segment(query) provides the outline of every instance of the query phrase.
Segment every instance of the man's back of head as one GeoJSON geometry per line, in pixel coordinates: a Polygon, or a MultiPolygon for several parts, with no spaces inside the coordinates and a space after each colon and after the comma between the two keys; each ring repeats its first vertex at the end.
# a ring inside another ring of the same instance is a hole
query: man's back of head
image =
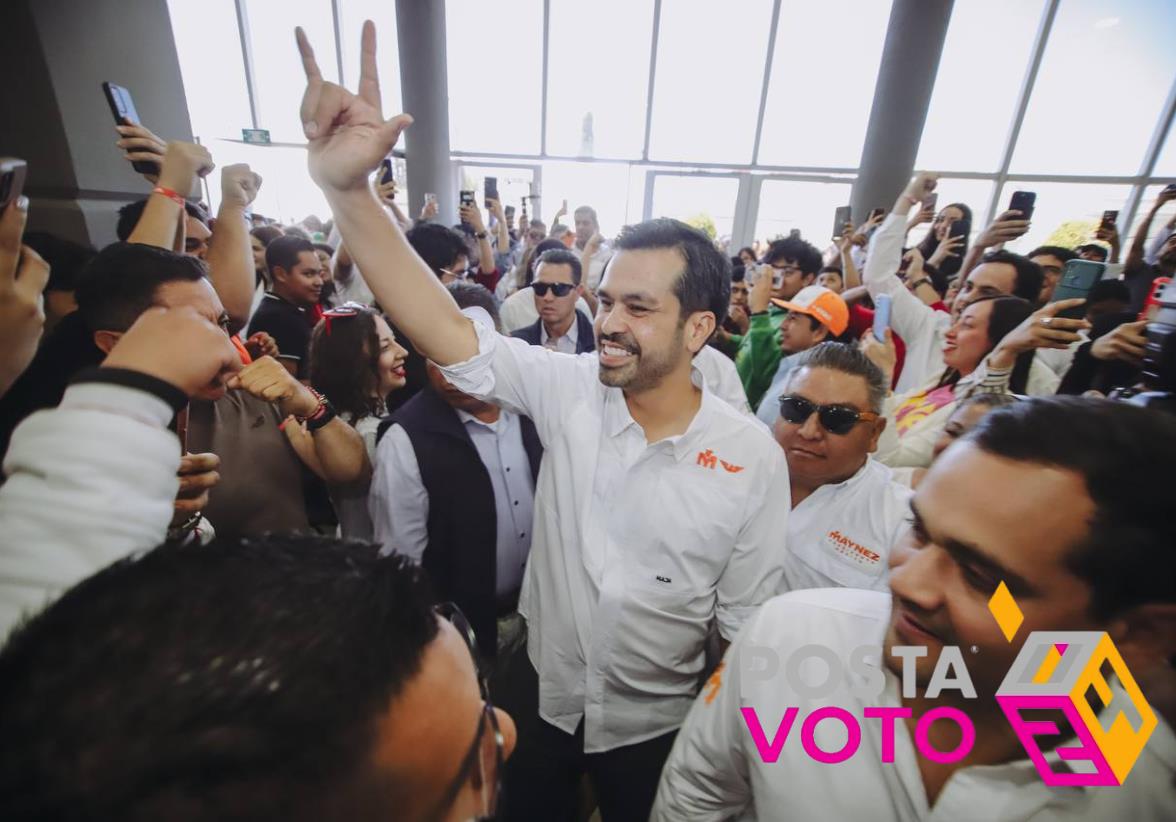
{"type": "Polygon", "coordinates": [[[459,257],[467,254],[467,248],[464,237],[456,231],[438,223],[423,222],[416,225],[406,234],[406,238],[415,251],[434,272],[439,278],[442,274],[441,268],[450,268],[459,257]]]}
{"type": "Polygon", "coordinates": [[[78,279],[76,293],[79,313],[89,331],[126,331],[141,314],[154,304],[156,292],[165,283],[177,281],[199,281],[207,275],[207,269],[199,259],[143,244],[115,243],[103,249],[91,260],[78,279]]]}
{"type": "Polygon", "coordinates": [[[382,723],[397,724],[396,699],[421,669],[423,655],[440,630],[418,571],[396,556],[379,557],[376,547],[313,537],[271,537],[191,547],[165,545],[139,558],[121,561],[81,583],[11,636],[0,655],[0,735],[11,742],[0,755],[0,814],[9,819],[296,819],[397,817],[393,808],[413,791],[380,763],[382,723]]]}

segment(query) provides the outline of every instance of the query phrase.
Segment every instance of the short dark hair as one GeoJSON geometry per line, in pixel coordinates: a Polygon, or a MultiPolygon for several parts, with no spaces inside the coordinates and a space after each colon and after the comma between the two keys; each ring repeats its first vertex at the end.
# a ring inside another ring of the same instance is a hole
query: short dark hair
{"type": "Polygon", "coordinates": [[[842,267],[835,265],[827,265],[821,267],[819,271],[817,272],[818,276],[825,273],[836,273],[844,282],[844,277],[842,267]]]}
{"type": "Polygon", "coordinates": [[[1106,246],[1095,243],[1088,243],[1077,246],[1074,250],[1079,256],[1085,252],[1090,252],[1095,253],[1100,256],[1101,260],[1105,262],[1109,256],[1109,252],[1106,246]]]}
{"type": "Polygon", "coordinates": [[[300,225],[290,225],[283,228],[285,236],[298,237],[310,242],[312,238],[310,232],[300,225]]]}
{"type": "Polygon", "coordinates": [[[50,267],[50,276],[45,288],[45,292],[54,291],[71,292],[75,290],[82,271],[98,252],[94,247],[81,244],[48,232],[40,231],[28,231],[23,236],[21,241],[38,253],[50,267]]]}
{"type": "Polygon", "coordinates": [[[11,818],[178,819],[267,818],[317,819],[350,817],[360,802],[393,802],[412,785],[389,784],[390,776],[370,766],[380,718],[417,673],[439,627],[421,570],[398,555],[380,557],[376,546],[314,536],[269,536],[213,542],[207,546],[166,544],[139,557],[120,560],[81,583],[12,634],[0,655],[0,733],[8,742],[0,753],[0,793],[11,818]]]}
{"type": "Polygon", "coordinates": [[[308,240],[296,235],[287,233],[283,236],[276,238],[266,246],[265,259],[267,267],[271,273],[277,266],[288,272],[298,265],[300,253],[307,251],[314,252],[314,245],[308,240]]]}
{"type": "Polygon", "coordinates": [[[791,261],[801,270],[803,276],[815,275],[822,265],[823,259],[821,253],[815,246],[799,237],[789,236],[772,241],[763,257],[763,262],[770,264],[791,261]]]}
{"type": "Polygon", "coordinates": [[[456,231],[438,223],[423,222],[416,225],[406,233],[406,238],[414,250],[439,278],[442,274],[441,269],[450,267],[459,256],[468,255],[468,250],[463,236],[456,231]]]}
{"type": "Polygon", "coordinates": [[[1012,265],[1016,271],[1014,287],[1012,295],[1033,303],[1038,301],[1044,281],[1044,272],[1038,264],[1033,262],[1027,257],[1005,250],[989,251],[982,259],[982,263],[1000,263],[1012,265]]]}
{"type": "Polygon", "coordinates": [[[752,259],[757,259],[757,256],[753,248],[749,246],[746,246],[739,249],[736,256],[741,256],[745,252],[751,255],[752,259]]]}
{"type": "Polygon", "coordinates": [[[1130,305],[1131,299],[1130,289],[1124,281],[1114,279],[1097,281],[1092,287],[1086,298],[1086,306],[1105,300],[1116,300],[1130,305]]]}
{"type": "Polygon", "coordinates": [[[573,218],[576,214],[585,213],[589,214],[593,222],[598,222],[598,218],[596,210],[592,207],[587,205],[583,205],[576,208],[573,212],[573,218]]]}
{"type": "Polygon", "coordinates": [[[743,282],[746,277],[746,269],[745,265],[732,263],[731,278],[732,283],[743,282]]]}
{"type": "Polygon", "coordinates": [[[730,300],[731,266],[729,261],[705,234],[681,221],[669,218],[658,218],[623,227],[614,244],[614,249],[626,251],[662,249],[675,249],[683,258],[685,266],[674,287],[674,293],[680,303],[680,318],[683,323],[692,312],[709,311],[715,316],[716,329],[726,317],[730,300]]]}
{"type": "Polygon", "coordinates": [[[90,331],[127,331],[140,315],[153,305],[158,288],[165,283],[176,281],[198,281],[206,276],[207,270],[203,262],[194,257],[175,253],[155,246],[118,242],[103,248],[90,262],[79,276],[75,294],[80,316],[90,331]]]}
{"type": "Polygon", "coordinates": [[[495,327],[501,334],[502,328],[497,300],[493,294],[480,284],[471,282],[455,281],[445,286],[460,309],[479,307],[486,311],[493,321],[495,327]]]}
{"type": "Polygon", "coordinates": [[[1171,535],[1171,484],[1167,481],[1176,462],[1176,418],[1164,412],[1107,400],[1065,396],[1029,399],[988,414],[965,438],[986,452],[1004,458],[1072,471],[1081,475],[1095,508],[1087,537],[1070,551],[1066,561],[1071,570],[1093,587],[1092,614],[1106,619],[1134,606],[1149,602],[1173,602],[1176,598],[1176,548],[1171,535]]]}
{"type": "Polygon", "coordinates": [[[251,236],[258,238],[262,243],[265,248],[274,240],[285,235],[280,227],[273,225],[260,225],[253,228],[250,232],[251,236]]]}
{"type": "Polygon", "coordinates": [[[1055,257],[1060,260],[1063,264],[1073,259],[1077,259],[1078,255],[1077,251],[1065,247],[1049,245],[1045,245],[1034,249],[1025,256],[1029,259],[1043,255],[1050,255],[1055,257]]]}
{"type": "MultiPolygon", "coordinates": [[[[119,241],[125,242],[133,232],[140,219],[149,199],[145,198],[126,205],[119,210],[116,228],[116,236],[119,241]]],[[[209,222],[209,216],[200,206],[186,200],[184,204],[186,214],[196,219],[206,226],[209,222]]]]}
{"type": "Polygon", "coordinates": [[[367,416],[377,416],[382,412],[383,402],[377,393],[379,383],[378,368],[380,345],[376,322],[377,312],[365,306],[354,306],[355,313],[350,316],[337,316],[321,319],[312,332],[309,348],[309,377],[312,387],[327,397],[337,411],[350,415],[352,422],[367,416]]]}
{"type": "Polygon", "coordinates": [[[880,414],[890,385],[882,372],[856,345],[827,341],[806,350],[798,355],[790,372],[789,380],[803,368],[824,368],[862,378],[867,385],[870,410],[880,414]]]}
{"type": "Polygon", "coordinates": [[[566,265],[570,266],[572,271],[572,280],[574,284],[579,285],[582,278],[582,264],[577,256],[565,248],[545,250],[537,256],[534,266],[536,272],[540,264],[566,265]]]}
{"type": "Polygon", "coordinates": [[[567,251],[567,247],[562,242],[558,240],[548,238],[541,241],[529,252],[530,256],[523,258],[526,263],[525,281],[524,285],[529,286],[533,281],[538,261],[541,256],[549,250],[560,250],[567,251]]]}
{"type": "Polygon", "coordinates": [[[326,243],[317,243],[312,243],[315,250],[323,252],[331,256],[333,256],[335,249],[330,245],[326,243]]]}
{"type": "MultiPolygon", "coordinates": [[[[987,302],[991,303],[992,307],[987,324],[986,332],[990,346],[985,354],[990,353],[1005,336],[1017,327],[1034,312],[1033,305],[1030,301],[1009,295],[993,295],[981,297],[971,301],[967,307],[987,302]]],[[[1017,356],[1008,380],[1009,390],[1017,395],[1026,392],[1029,373],[1031,369],[1035,353],[1032,349],[1021,353],[1017,356]]],[[[947,367],[942,374],[938,386],[955,385],[962,376],[955,368],[947,367]]]]}

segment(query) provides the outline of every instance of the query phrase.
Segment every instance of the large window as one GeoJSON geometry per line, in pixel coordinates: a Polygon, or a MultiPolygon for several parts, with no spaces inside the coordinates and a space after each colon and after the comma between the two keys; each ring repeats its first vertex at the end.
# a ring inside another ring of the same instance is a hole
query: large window
{"type": "Polygon", "coordinates": [[[657,173],[654,179],[652,217],[670,217],[684,221],[702,229],[715,238],[730,237],[733,229],[735,206],[740,182],[736,177],[677,175],[657,173]]]}
{"type": "Polygon", "coordinates": [[[794,180],[765,179],[762,184],[755,238],[767,240],[786,235],[797,229],[801,237],[822,250],[831,243],[836,208],[849,204],[852,181],[836,183],[794,180]]]}
{"type": "MultiPolygon", "coordinates": [[[[240,44],[234,0],[206,0],[197,4],[186,0],[169,0],[169,10],[193,134],[206,141],[215,137],[240,137],[241,129],[252,127],[249,98],[240,44]]],[[[152,125],[149,121],[144,123],[149,129],[152,125]]]]}
{"type": "Polygon", "coordinates": [[[1025,253],[1042,244],[1058,244],[1071,247],[1094,239],[1094,232],[1104,210],[1122,210],[1130,192],[1130,186],[1086,183],[1042,183],[1010,182],[1005,185],[998,200],[998,210],[1003,211],[1008,204],[1012,193],[1017,190],[1031,190],[1037,194],[1034,212],[1029,233],[1007,246],[1010,250],[1025,253]]]}
{"type": "Polygon", "coordinates": [[[397,30],[395,3],[388,0],[341,0],[340,5],[340,40],[342,48],[342,67],[344,84],[353,90],[357,87],[360,68],[360,50],[362,26],[365,20],[372,20],[377,30],[377,66],[381,85],[382,113],[386,118],[403,111],[398,55],[397,30]]]}
{"type": "Polygon", "coordinates": [[[735,164],[751,163],[755,126],[760,98],[772,6],[771,0],[742,0],[723,4],[721,9],[684,2],[662,2],[654,94],[650,114],[652,118],[650,158],[658,160],[735,164]]]}
{"type": "MultiPolygon", "coordinates": [[[[860,159],[884,38],[890,7],[888,0],[825,0],[821,3],[783,3],[778,26],[759,154],[760,165],[795,166],[856,167],[860,159]]],[[[755,107],[741,110],[730,108],[727,120],[734,128],[753,128],[755,107]]]]}
{"type": "Polygon", "coordinates": [[[1176,73],[1176,3],[1153,0],[1119,0],[1111,5],[1102,0],[1061,0],[1013,158],[1014,173],[1129,175],[1136,174],[1176,73]]]}
{"type": "Polygon", "coordinates": [[[595,0],[590,4],[557,1],[550,4],[547,106],[547,153],[554,155],[628,159],[642,156],[647,108],[647,82],[653,15],[653,0],[595,0]]]}
{"type": "Polygon", "coordinates": [[[924,169],[995,172],[999,167],[1016,108],[1019,94],[1030,60],[1044,0],[955,0],[917,160],[917,166],[924,169]]]}

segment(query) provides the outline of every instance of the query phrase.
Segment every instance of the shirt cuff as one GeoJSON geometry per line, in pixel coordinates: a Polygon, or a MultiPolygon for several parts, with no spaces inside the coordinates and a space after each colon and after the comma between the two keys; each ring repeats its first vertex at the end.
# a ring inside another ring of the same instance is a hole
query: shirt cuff
{"type": "Polygon", "coordinates": [[[81,409],[94,410],[138,420],[152,427],[162,429],[168,426],[175,413],[171,404],[150,390],[107,382],[79,381],[68,387],[58,407],[64,409],[81,409]]]}
{"type": "Polygon", "coordinates": [[[488,313],[480,307],[470,307],[461,312],[469,318],[475,330],[478,344],[478,351],[470,360],[445,366],[438,366],[439,370],[448,382],[462,392],[478,397],[488,396],[493,389],[495,381],[491,364],[496,348],[500,343],[500,338],[488,313]]]}

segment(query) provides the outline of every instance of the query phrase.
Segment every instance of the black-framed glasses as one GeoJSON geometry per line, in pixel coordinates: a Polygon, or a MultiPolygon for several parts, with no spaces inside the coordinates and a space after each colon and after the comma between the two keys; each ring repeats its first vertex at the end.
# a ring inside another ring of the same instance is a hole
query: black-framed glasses
{"type": "Polygon", "coordinates": [[[490,819],[496,814],[501,794],[504,757],[504,739],[499,726],[495,710],[490,699],[488,682],[481,665],[475,633],[468,620],[455,603],[445,602],[434,607],[435,614],[451,623],[466,642],[475,666],[483,707],[474,739],[463,758],[459,772],[447,790],[440,808],[448,810],[471,777],[482,798],[479,819],[490,819]]]}
{"type": "Polygon", "coordinates": [[[545,297],[550,289],[556,297],[566,297],[575,287],[573,284],[561,283],[532,282],[532,288],[537,296],[545,297]]]}
{"type": "Polygon", "coordinates": [[[791,424],[803,424],[816,412],[820,423],[830,433],[838,435],[847,435],[858,422],[870,422],[878,419],[879,415],[872,412],[864,412],[850,406],[840,405],[818,405],[803,397],[795,396],[781,396],[779,401],[781,417],[791,424]]]}

